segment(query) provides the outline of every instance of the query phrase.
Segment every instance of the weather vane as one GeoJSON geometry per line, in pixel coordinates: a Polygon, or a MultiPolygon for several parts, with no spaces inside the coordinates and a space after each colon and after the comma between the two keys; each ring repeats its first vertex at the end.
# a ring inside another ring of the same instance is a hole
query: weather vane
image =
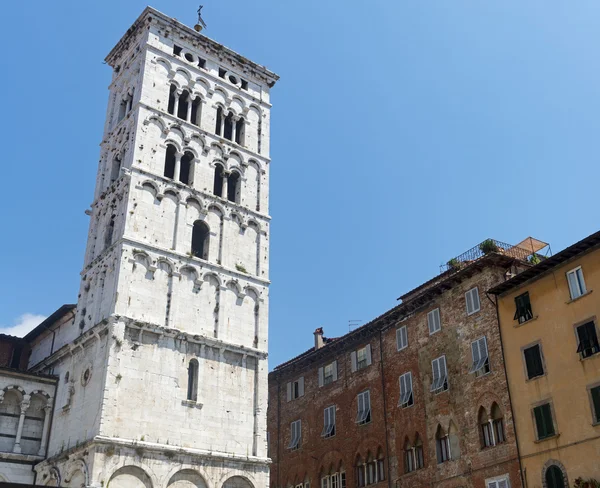
{"type": "Polygon", "coordinates": [[[199,33],[202,29],[208,27],[202,18],[201,12],[203,8],[203,5],[200,5],[198,11],[197,10],[198,16],[198,21],[194,28],[199,33]]]}

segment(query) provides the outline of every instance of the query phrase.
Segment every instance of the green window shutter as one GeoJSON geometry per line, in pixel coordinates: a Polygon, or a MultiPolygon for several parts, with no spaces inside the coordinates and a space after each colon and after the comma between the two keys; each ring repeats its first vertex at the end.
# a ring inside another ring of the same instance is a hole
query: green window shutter
{"type": "Polygon", "coordinates": [[[591,389],[591,394],[594,408],[594,412],[595,416],[594,418],[595,422],[600,422],[600,386],[591,389]]]}

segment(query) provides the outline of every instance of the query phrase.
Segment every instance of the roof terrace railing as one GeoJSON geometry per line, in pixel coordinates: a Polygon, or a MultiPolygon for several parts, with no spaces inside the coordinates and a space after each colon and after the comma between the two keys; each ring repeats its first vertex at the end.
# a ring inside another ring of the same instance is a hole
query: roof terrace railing
{"type": "Polygon", "coordinates": [[[478,245],[459,255],[449,260],[447,263],[440,265],[440,272],[442,273],[452,269],[458,269],[465,265],[477,260],[490,253],[494,252],[506,255],[522,261],[535,264],[546,257],[539,254],[518,246],[514,246],[494,239],[486,239],[478,245]]]}

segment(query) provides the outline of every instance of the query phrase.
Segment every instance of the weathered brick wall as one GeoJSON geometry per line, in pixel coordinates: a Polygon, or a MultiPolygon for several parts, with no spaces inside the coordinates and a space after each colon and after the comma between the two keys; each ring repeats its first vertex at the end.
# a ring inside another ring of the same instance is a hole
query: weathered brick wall
{"type": "Polygon", "coordinates": [[[359,344],[342,345],[342,339],[283,367],[270,375],[268,425],[270,435],[271,487],[284,488],[307,481],[319,487],[321,475],[342,462],[346,470],[348,487],[356,486],[354,463],[359,453],[364,459],[369,451],[375,456],[379,448],[386,458],[386,483],[396,487],[429,486],[485,488],[486,480],[508,474],[512,488],[521,487],[513,422],[505,376],[495,306],[486,296],[485,291],[505,279],[506,268],[489,265],[464,274],[431,301],[397,324],[386,325],[382,332],[383,352],[379,347],[379,332],[375,326],[362,343],[371,343],[373,363],[366,370],[350,373],[350,354],[359,344]],[[506,442],[493,447],[481,448],[478,412],[482,405],[489,414],[495,402],[503,414],[506,442]],[[460,455],[456,460],[437,464],[435,437],[438,424],[448,431],[450,421],[457,428],[460,455]],[[471,343],[485,335],[487,341],[491,372],[479,378],[469,372],[472,365],[471,343]],[[404,450],[406,439],[413,446],[418,434],[423,444],[425,467],[405,475],[404,450]],[[430,392],[432,380],[432,360],[446,354],[449,381],[449,390],[438,394],[430,392]],[[372,422],[366,426],[356,426],[356,395],[366,388],[370,389],[373,414],[372,422]],[[411,370],[413,378],[414,406],[399,408],[400,387],[399,376],[411,370]],[[324,387],[318,388],[318,368],[334,359],[338,360],[339,380],[324,387]],[[336,437],[324,439],[320,436],[323,426],[323,408],[336,404],[336,437]],[[302,447],[295,452],[287,448],[290,438],[290,422],[302,418],[302,447]],[[304,375],[305,397],[287,402],[286,383],[304,375]],[[469,316],[466,311],[465,292],[475,286],[479,289],[480,311],[469,316]],[[427,324],[427,312],[440,307],[441,330],[430,336],[427,324]],[[405,325],[408,332],[408,347],[398,352],[396,342],[396,327],[405,325]],[[386,416],[381,415],[385,398],[386,416]],[[381,370],[383,360],[383,383],[381,370]]]}

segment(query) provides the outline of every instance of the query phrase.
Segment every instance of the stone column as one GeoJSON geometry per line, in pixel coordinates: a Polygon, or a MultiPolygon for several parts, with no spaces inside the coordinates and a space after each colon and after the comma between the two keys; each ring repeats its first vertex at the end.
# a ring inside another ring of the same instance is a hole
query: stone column
{"type": "Polygon", "coordinates": [[[228,199],[228,177],[230,176],[231,172],[227,171],[224,170],[222,174],[223,174],[223,181],[222,194],[222,198],[227,199],[228,199]]]}
{"type": "Polygon", "coordinates": [[[220,134],[220,136],[224,138],[225,137],[224,134],[225,121],[226,115],[222,109],[221,115],[220,134]]]}
{"type": "Polygon", "coordinates": [[[43,426],[42,433],[42,437],[40,447],[38,454],[40,456],[45,456],[46,446],[47,442],[50,423],[50,416],[52,409],[52,404],[47,404],[44,408],[45,413],[43,426]]]}
{"type": "Polygon", "coordinates": [[[487,422],[489,422],[490,431],[490,435],[491,445],[494,446],[496,445],[494,428],[493,421],[493,419],[491,419],[487,422]]]}
{"type": "Polygon", "coordinates": [[[191,121],[192,105],[192,96],[190,93],[188,97],[188,102],[186,119],[188,122],[193,123],[192,119],[191,121]]]}
{"type": "Polygon", "coordinates": [[[180,179],[181,159],[183,155],[180,153],[176,153],[175,157],[175,161],[174,174],[173,178],[175,181],[179,181],[180,179]]]}
{"type": "Polygon", "coordinates": [[[30,405],[30,395],[24,395],[23,399],[20,405],[21,409],[15,443],[13,449],[13,453],[21,453],[21,448],[20,443],[24,424],[25,414],[30,405]]]}
{"type": "Polygon", "coordinates": [[[173,114],[176,118],[178,114],[179,102],[179,98],[182,93],[181,91],[177,90],[174,93],[175,98],[174,103],[174,112],[173,114]]]}
{"type": "Polygon", "coordinates": [[[232,118],[232,137],[231,141],[235,143],[236,141],[237,122],[237,118],[233,117],[232,118]]]}

